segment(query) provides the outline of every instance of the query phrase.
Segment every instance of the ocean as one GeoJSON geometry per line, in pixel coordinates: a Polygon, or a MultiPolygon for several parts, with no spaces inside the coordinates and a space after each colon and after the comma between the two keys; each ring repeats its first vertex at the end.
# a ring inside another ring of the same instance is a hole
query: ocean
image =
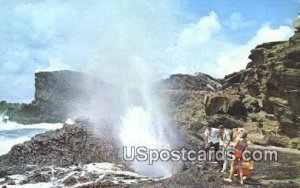
{"type": "Polygon", "coordinates": [[[47,123],[31,124],[27,125],[19,124],[15,122],[7,121],[6,123],[2,121],[2,118],[0,118],[0,155],[2,155],[8,153],[12,147],[16,144],[19,144],[31,139],[31,137],[36,136],[34,135],[39,134],[45,132],[49,130],[54,130],[62,127],[64,125],[61,123],[54,123],[56,124],[51,123],[47,123]]]}

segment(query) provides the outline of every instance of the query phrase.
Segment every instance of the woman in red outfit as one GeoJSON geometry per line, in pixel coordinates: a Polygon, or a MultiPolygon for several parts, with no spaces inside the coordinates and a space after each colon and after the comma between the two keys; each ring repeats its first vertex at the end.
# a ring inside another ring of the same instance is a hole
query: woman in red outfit
{"type": "Polygon", "coordinates": [[[230,175],[228,179],[224,179],[225,181],[232,182],[232,180],[234,173],[235,169],[238,169],[239,171],[240,179],[240,183],[243,184],[244,184],[243,176],[242,163],[243,162],[242,157],[243,152],[247,149],[247,145],[248,147],[246,136],[247,138],[247,134],[246,132],[242,132],[239,138],[238,138],[236,143],[234,147],[235,147],[235,152],[234,154],[235,158],[231,163],[231,168],[230,175]]]}

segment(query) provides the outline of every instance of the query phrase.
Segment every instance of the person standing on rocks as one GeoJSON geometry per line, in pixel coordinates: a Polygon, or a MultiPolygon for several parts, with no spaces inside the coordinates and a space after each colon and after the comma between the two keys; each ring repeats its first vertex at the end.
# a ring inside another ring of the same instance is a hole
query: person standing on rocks
{"type": "Polygon", "coordinates": [[[223,167],[221,172],[224,172],[228,170],[229,169],[229,165],[230,163],[226,155],[226,151],[230,144],[231,139],[230,136],[229,132],[226,130],[225,129],[223,125],[221,125],[217,128],[219,128],[219,137],[221,141],[221,145],[223,146],[223,152],[224,150],[223,156],[224,154],[224,160],[223,167]]]}
{"type": "Polygon", "coordinates": [[[236,169],[239,171],[240,179],[240,183],[243,184],[244,184],[243,175],[243,171],[242,166],[243,160],[242,156],[243,152],[247,149],[248,145],[246,137],[247,137],[247,134],[244,130],[240,135],[240,137],[238,138],[236,143],[234,147],[235,148],[235,152],[234,154],[235,158],[231,163],[230,175],[229,178],[223,179],[228,182],[232,182],[233,176],[236,169]]]}
{"type": "Polygon", "coordinates": [[[204,133],[205,149],[206,154],[207,158],[207,160],[210,159],[209,151],[211,147],[214,147],[215,155],[219,149],[219,141],[218,139],[219,129],[213,128],[212,127],[209,123],[207,126],[207,128],[204,133]]]}

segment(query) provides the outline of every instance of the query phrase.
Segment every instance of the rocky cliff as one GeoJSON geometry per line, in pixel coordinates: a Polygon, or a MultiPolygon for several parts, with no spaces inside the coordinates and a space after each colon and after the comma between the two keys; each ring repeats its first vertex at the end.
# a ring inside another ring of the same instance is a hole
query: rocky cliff
{"type": "Polygon", "coordinates": [[[35,73],[35,99],[29,104],[23,104],[18,108],[8,109],[7,115],[10,115],[10,120],[25,124],[45,122],[49,122],[53,123],[58,122],[63,122],[69,117],[70,113],[78,108],[83,108],[88,105],[93,93],[100,96],[112,89],[111,85],[94,78],[78,72],[70,71],[64,70],[66,71],[42,72],[35,73]]]}
{"type": "Polygon", "coordinates": [[[200,135],[203,130],[203,122],[209,122],[217,126],[223,123],[227,128],[242,127],[250,132],[249,137],[254,143],[275,145],[279,146],[295,148],[300,148],[299,132],[300,132],[300,41],[300,32],[296,31],[295,35],[287,41],[266,43],[259,45],[251,51],[249,58],[251,61],[246,68],[240,71],[226,76],[221,80],[222,88],[219,92],[210,93],[206,93],[202,103],[197,101],[196,105],[204,107],[205,111],[191,129],[200,135]]]}
{"type": "Polygon", "coordinates": [[[249,124],[255,125],[263,135],[262,141],[275,145],[285,146],[299,148],[300,116],[300,107],[299,109],[300,100],[300,32],[296,31],[295,35],[289,39],[289,41],[266,43],[258,46],[252,51],[250,56],[251,62],[247,65],[246,69],[228,76],[222,81],[223,85],[224,93],[240,96],[240,100],[247,109],[249,124]]]}

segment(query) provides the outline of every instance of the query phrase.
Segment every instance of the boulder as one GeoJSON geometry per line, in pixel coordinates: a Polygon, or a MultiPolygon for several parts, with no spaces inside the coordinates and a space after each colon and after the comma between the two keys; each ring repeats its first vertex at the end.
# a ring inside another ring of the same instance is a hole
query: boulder
{"type": "Polygon", "coordinates": [[[209,115],[220,114],[228,114],[232,116],[245,116],[247,115],[247,111],[245,106],[242,102],[240,98],[240,96],[228,95],[224,94],[226,95],[207,95],[205,102],[205,107],[206,115],[211,116],[209,115]]]}

